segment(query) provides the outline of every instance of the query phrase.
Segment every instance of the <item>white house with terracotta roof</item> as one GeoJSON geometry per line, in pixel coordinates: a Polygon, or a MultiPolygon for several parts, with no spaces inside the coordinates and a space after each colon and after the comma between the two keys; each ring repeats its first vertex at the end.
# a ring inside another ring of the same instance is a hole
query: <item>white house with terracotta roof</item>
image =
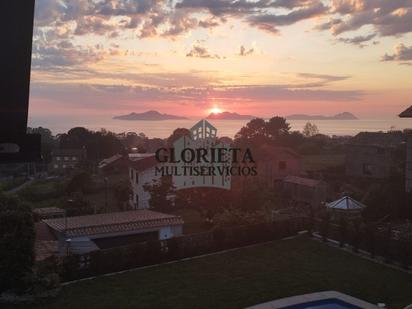
{"type": "Polygon", "coordinates": [[[60,254],[75,253],[79,254],[90,252],[96,250],[122,246],[132,243],[141,242],[149,240],[163,240],[182,235],[183,220],[181,217],[147,210],[133,210],[130,211],[90,215],[63,218],[47,219],[42,221],[47,226],[58,242],[58,250],[60,254]]]}
{"type": "Polygon", "coordinates": [[[130,204],[136,209],[146,209],[150,207],[149,203],[150,197],[150,193],[144,190],[144,185],[153,183],[153,181],[158,181],[161,176],[155,174],[155,167],[160,164],[156,159],[154,154],[143,154],[143,156],[135,156],[130,158],[129,169],[129,177],[132,193],[130,197],[130,204]]]}

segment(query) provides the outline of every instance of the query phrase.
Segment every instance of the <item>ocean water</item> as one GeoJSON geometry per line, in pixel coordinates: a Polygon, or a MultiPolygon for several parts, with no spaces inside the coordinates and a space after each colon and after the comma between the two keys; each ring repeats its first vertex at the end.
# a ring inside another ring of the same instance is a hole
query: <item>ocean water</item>
{"type": "MultiPolygon", "coordinates": [[[[40,117],[30,116],[28,125],[33,127],[42,126],[50,129],[54,134],[65,133],[71,128],[78,126],[82,126],[92,130],[99,130],[103,128],[117,133],[133,131],[132,132],[142,133],[151,138],[166,138],[177,128],[190,128],[197,123],[200,119],[154,121],[134,121],[116,120],[103,115],[101,116],[74,118],[58,117],[40,117]]],[[[391,118],[389,119],[371,119],[349,120],[311,120],[310,122],[316,124],[320,133],[330,135],[337,135],[341,136],[350,135],[355,135],[360,132],[365,131],[387,131],[391,129],[401,130],[409,128],[412,128],[412,119],[402,118],[391,118]]],[[[218,132],[218,136],[225,136],[232,137],[249,121],[245,120],[210,120],[209,122],[217,128],[218,132]]],[[[288,120],[292,130],[302,131],[303,127],[309,121],[303,120],[288,120]]]]}

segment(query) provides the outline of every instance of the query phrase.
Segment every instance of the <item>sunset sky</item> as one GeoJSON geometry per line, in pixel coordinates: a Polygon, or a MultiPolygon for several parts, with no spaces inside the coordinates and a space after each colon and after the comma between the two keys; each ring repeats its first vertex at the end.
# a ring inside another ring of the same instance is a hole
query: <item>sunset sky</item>
{"type": "Polygon", "coordinates": [[[37,117],[99,115],[114,115],[151,110],[193,117],[205,116],[212,108],[259,116],[286,115],[296,113],[319,114],[332,114],[348,110],[363,118],[393,117],[412,104],[412,0],[254,0],[222,1],[212,0],[142,1],[112,0],[93,1],[85,0],[37,0],[34,32],[30,115],[37,117]]]}

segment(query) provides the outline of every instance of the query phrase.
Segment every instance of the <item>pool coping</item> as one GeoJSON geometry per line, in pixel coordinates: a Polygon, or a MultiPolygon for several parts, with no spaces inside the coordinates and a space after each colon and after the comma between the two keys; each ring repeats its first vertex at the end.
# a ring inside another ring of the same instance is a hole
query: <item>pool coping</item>
{"type": "Polygon", "coordinates": [[[279,309],[288,306],[296,305],[301,304],[307,302],[316,301],[334,298],[359,307],[365,309],[374,309],[379,308],[378,306],[367,302],[362,300],[340,292],[336,291],[322,291],[324,292],[319,292],[288,297],[264,303],[258,304],[244,309],[279,309]]]}

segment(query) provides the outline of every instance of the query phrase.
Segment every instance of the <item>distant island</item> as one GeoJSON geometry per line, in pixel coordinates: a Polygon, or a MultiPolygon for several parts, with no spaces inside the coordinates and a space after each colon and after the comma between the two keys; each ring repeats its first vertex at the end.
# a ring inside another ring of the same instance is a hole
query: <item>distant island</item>
{"type": "Polygon", "coordinates": [[[207,119],[224,120],[249,120],[257,118],[257,117],[250,115],[243,115],[236,113],[229,112],[225,111],[226,112],[216,113],[210,113],[207,119]]]}
{"type": "Polygon", "coordinates": [[[126,115],[114,116],[113,119],[124,120],[132,120],[130,121],[137,120],[153,121],[172,120],[179,120],[188,119],[185,117],[179,116],[166,114],[162,114],[157,111],[146,111],[148,112],[138,113],[133,112],[131,113],[126,115]]]}
{"type": "Polygon", "coordinates": [[[296,114],[286,116],[286,119],[293,120],[359,120],[356,116],[349,112],[344,112],[332,116],[316,115],[296,114]]]}

